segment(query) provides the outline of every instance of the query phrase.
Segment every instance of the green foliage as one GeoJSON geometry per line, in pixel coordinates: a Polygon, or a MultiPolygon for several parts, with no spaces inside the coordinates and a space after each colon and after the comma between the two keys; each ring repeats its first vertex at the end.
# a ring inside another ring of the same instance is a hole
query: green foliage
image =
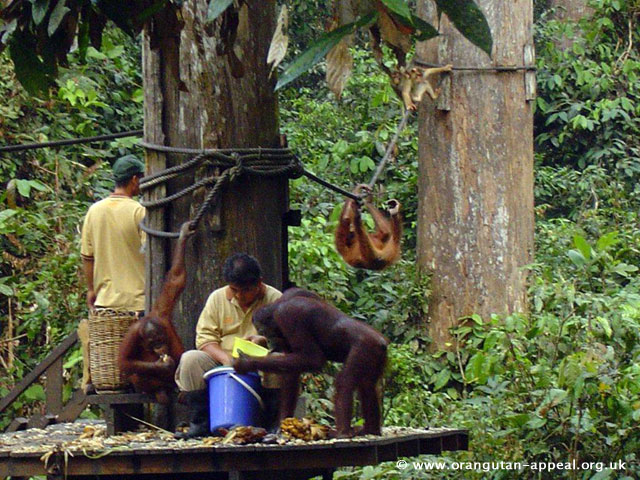
{"type": "Polygon", "coordinates": [[[458,0],[454,1],[448,0],[435,0],[440,13],[446,13],[448,17],[457,29],[466,38],[490,56],[492,49],[492,36],[490,28],[484,15],[475,3],[471,0],[458,0]]]}
{"type": "Polygon", "coordinates": [[[36,47],[33,41],[25,35],[18,34],[14,34],[11,39],[9,50],[15,66],[15,74],[20,78],[25,89],[32,93],[43,91],[53,82],[55,75],[55,66],[50,56],[40,57],[36,52],[36,47]]]}
{"type": "MultiPolygon", "coordinates": [[[[593,19],[586,19],[577,25],[547,18],[544,14],[536,31],[536,46],[538,53],[538,77],[539,95],[536,101],[536,142],[538,146],[537,161],[542,166],[567,167],[558,174],[565,176],[591,176],[590,190],[599,194],[602,186],[619,194],[605,196],[613,201],[621,198],[637,200],[636,180],[640,167],[640,91],[638,84],[640,77],[640,57],[637,46],[640,39],[639,31],[633,19],[637,19],[637,1],[602,0],[592,2],[595,9],[593,19]],[[565,44],[569,48],[557,48],[557,44],[565,44]],[[594,182],[611,183],[609,187],[594,182]]],[[[573,217],[584,202],[599,201],[583,187],[583,193],[558,213],[573,217]]],[[[587,178],[576,179],[583,184],[587,183],[587,178]]]]}
{"type": "Polygon", "coordinates": [[[345,37],[354,33],[359,28],[369,26],[376,21],[378,16],[377,12],[371,12],[354,22],[343,25],[323,35],[315,41],[312,46],[289,64],[284,70],[280,76],[276,86],[276,91],[293,81],[301,75],[309,70],[315,65],[335,46],[345,37]]]}
{"type": "MultiPolygon", "coordinates": [[[[126,142],[117,141],[106,144],[68,146],[64,150],[42,149],[9,154],[0,153],[0,324],[3,334],[0,355],[5,372],[0,380],[0,394],[6,394],[10,386],[34,368],[42,358],[76,327],[79,320],[86,316],[83,284],[80,280],[79,227],[88,205],[112,189],[109,161],[129,150],[126,142]]],[[[0,106],[0,142],[7,144],[31,143],[71,137],[96,135],[138,128],[142,124],[140,91],[139,52],[137,45],[125,42],[123,33],[109,32],[104,38],[102,51],[87,48],[87,62],[62,71],[50,100],[44,101],[28,97],[16,83],[7,53],[0,55],[0,94],[4,100],[0,106]]],[[[15,414],[27,414],[39,407],[41,386],[36,384],[21,397],[10,412],[3,414],[0,428],[5,427],[15,414]]],[[[69,395],[81,372],[77,350],[69,353],[65,366],[65,395],[69,395]]]]}
{"type": "Polygon", "coordinates": [[[277,3],[286,4],[289,12],[289,32],[296,32],[293,34],[289,35],[289,55],[294,54],[298,54],[309,46],[324,30],[325,26],[330,10],[330,4],[329,0],[281,0],[277,3]]]}
{"type": "Polygon", "coordinates": [[[390,370],[385,387],[385,422],[389,425],[462,427],[470,429],[470,451],[425,457],[423,461],[526,462],[604,462],[627,461],[626,471],[558,471],[548,476],[526,469],[515,477],[508,471],[400,471],[392,463],[359,469],[346,469],[335,475],[340,478],[636,478],[640,473],[637,453],[640,449],[640,433],[637,427],[640,414],[640,284],[638,280],[640,225],[637,180],[638,147],[638,55],[637,2],[594,1],[595,19],[576,26],[549,19],[543,13],[537,28],[539,97],[536,112],[537,151],[536,156],[536,262],[531,266],[530,313],[484,319],[472,315],[453,331],[454,341],[449,350],[429,353],[421,341],[393,346],[390,352],[390,370]],[[569,49],[556,46],[564,34],[574,42],[569,49]]]}
{"type": "MultiPolygon", "coordinates": [[[[390,369],[385,387],[385,424],[392,425],[468,428],[472,442],[470,451],[445,454],[438,458],[428,456],[425,461],[490,462],[565,462],[575,459],[579,462],[626,461],[628,478],[638,474],[637,453],[640,447],[637,424],[640,413],[640,300],[637,281],[611,295],[599,295],[587,290],[567,289],[563,282],[549,283],[536,276],[532,293],[542,308],[529,314],[486,319],[472,318],[453,331],[455,342],[451,351],[441,351],[431,355],[416,345],[394,345],[389,354],[390,369]],[[595,303],[600,307],[598,313],[588,311],[595,303]],[[552,305],[568,310],[555,313],[552,305]]],[[[390,463],[368,468],[371,478],[432,478],[428,472],[400,472],[390,463]]],[[[441,478],[509,478],[506,471],[430,472],[441,478]]],[[[358,478],[364,469],[341,471],[341,478],[358,478]]],[[[525,470],[516,478],[538,478],[535,471],[525,470]]],[[[570,478],[571,472],[556,472],[555,477],[570,478]]]]}
{"type": "MultiPolygon", "coordinates": [[[[179,25],[179,11],[183,0],[138,0],[134,1],[114,0],[83,0],[79,1],[63,0],[34,0],[29,2],[14,1],[0,10],[0,50],[9,44],[17,76],[24,88],[32,94],[45,94],[56,78],[59,66],[65,66],[76,38],[82,60],[90,42],[94,48],[100,48],[106,22],[110,20],[121,30],[134,37],[157,15],[169,12],[176,19],[170,22],[164,17],[157,16],[154,24],[157,31],[179,25]]],[[[491,32],[483,14],[472,0],[437,0],[439,12],[445,12],[459,31],[474,44],[490,55],[492,46],[491,32]]],[[[324,55],[344,37],[353,33],[355,29],[368,26],[376,20],[377,12],[371,10],[355,21],[320,37],[313,46],[287,67],[279,80],[277,88],[282,87],[313,67],[324,55]]],[[[394,20],[410,28],[417,40],[424,40],[437,36],[437,29],[412,14],[407,0],[381,0],[379,8],[384,8],[394,20]]],[[[213,22],[234,3],[230,0],[210,0],[205,22],[213,22]]],[[[294,9],[301,10],[301,2],[293,1],[294,9]]]]}
{"type": "MultiPolygon", "coordinates": [[[[390,425],[469,428],[471,437],[470,451],[424,458],[451,461],[627,461],[627,479],[638,475],[640,403],[640,251],[640,204],[636,182],[638,167],[638,58],[637,1],[598,0],[593,21],[572,25],[549,19],[536,1],[540,20],[536,30],[540,98],[536,102],[536,258],[531,268],[529,312],[502,317],[467,316],[452,332],[454,341],[446,351],[430,351],[424,328],[430,282],[415,269],[417,190],[417,136],[412,121],[400,138],[399,153],[382,176],[378,201],[393,196],[401,201],[404,220],[403,261],[382,272],[361,272],[345,265],[332,246],[336,220],[343,198],[303,178],[291,182],[291,206],[303,210],[303,226],[290,229],[289,260],[292,280],[323,295],[347,313],[376,327],[391,340],[383,403],[384,423],[390,425]],[[555,44],[564,35],[574,40],[568,51],[555,44]]],[[[1,396],[84,317],[83,289],[78,277],[77,227],[88,204],[109,190],[108,160],[131,149],[131,142],[123,140],[107,145],[68,147],[63,154],[50,150],[0,156],[0,173],[3,189],[0,198],[0,319],[6,340],[10,321],[13,328],[13,362],[0,381],[1,396]]],[[[337,104],[324,87],[282,90],[282,130],[309,170],[346,189],[368,181],[399,121],[401,105],[375,64],[360,51],[355,51],[354,74],[337,104]]],[[[140,126],[141,93],[135,46],[118,47],[123,38],[109,32],[100,50],[85,46],[86,64],[62,72],[49,102],[27,98],[12,79],[6,55],[0,61],[0,140],[8,144],[127,130],[140,126]]],[[[512,476],[506,471],[422,472],[397,469],[394,462],[337,472],[336,478],[552,478],[530,470],[512,476]]],[[[311,415],[325,423],[332,423],[335,364],[324,372],[302,378],[311,415]]],[[[305,39],[315,37],[320,24],[314,14],[323,2],[291,2],[296,12],[308,20],[294,27],[305,39]]],[[[3,427],[12,416],[41,409],[42,387],[35,384],[0,422],[3,427]]],[[[65,358],[66,396],[78,376],[80,354],[76,349],[65,358]]],[[[612,472],[564,471],[553,478],[605,478],[612,472]]],[[[43,1],[34,1],[34,21],[48,23],[43,1]]],[[[2,343],[1,361],[10,364],[7,343],[2,343]]]]}
{"type": "MultiPolygon", "coordinates": [[[[8,1],[6,6],[0,7],[0,51],[8,45],[12,60],[15,65],[15,74],[24,88],[33,95],[37,94],[46,96],[49,88],[53,86],[60,67],[66,67],[69,61],[75,61],[74,42],[77,42],[80,60],[84,61],[88,45],[100,50],[106,23],[110,20],[120,29],[132,37],[136,37],[146,22],[160,11],[170,12],[177,16],[176,11],[182,4],[182,0],[48,0],[8,1]]],[[[158,29],[168,28],[167,17],[156,24],[158,29]]]]}
{"type": "MultiPolygon", "coordinates": [[[[354,33],[357,29],[366,28],[379,21],[381,15],[389,15],[396,22],[408,29],[411,33],[412,42],[419,41],[424,41],[437,36],[439,32],[432,25],[413,14],[407,0],[382,0],[376,4],[367,5],[364,1],[359,6],[361,15],[355,21],[344,24],[318,37],[305,51],[286,66],[281,74],[276,87],[276,91],[287,85],[312,68],[335,46],[344,38],[354,33]]],[[[491,56],[492,44],[491,30],[483,13],[472,0],[436,0],[439,13],[446,13],[450,20],[463,36],[491,56]]]]}

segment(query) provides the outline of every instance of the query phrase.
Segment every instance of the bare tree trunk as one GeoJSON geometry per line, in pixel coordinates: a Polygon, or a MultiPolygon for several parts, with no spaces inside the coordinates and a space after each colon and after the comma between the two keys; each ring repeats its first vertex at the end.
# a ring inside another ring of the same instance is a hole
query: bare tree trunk
{"type": "MultiPolygon", "coordinates": [[[[146,30],[144,42],[145,119],[145,141],[179,147],[198,148],[279,147],[277,103],[266,62],[268,47],[275,25],[273,2],[250,0],[240,11],[234,50],[242,62],[245,72],[243,78],[234,78],[231,74],[227,56],[216,54],[216,47],[220,42],[221,19],[216,20],[212,28],[204,28],[209,2],[205,0],[187,0],[182,7],[183,29],[178,25],[172,30],[168,20],[157,21],[163,30],[146,30]]],[[[174,314],[174,323],[187,348],[193,348],[196,321],[209,293],[222,284],[221,267],[225,258],[234,252],[243,251],[256,256],[262,265],[266,282],[279,288],[282,284],[283,268],[282,216],[287,208],[287,179],[243,176],[225,189],[218,214],[214,210],[205,216],[188,248],[186,257],[188,276],[186,289],[174,314]]],[[[173,203],[162,211],[150,214],[148,221],[152,228],[177,231],[183,222],[193,217],[207,192],[200,191],[173,203]]],[[[171,245],[168,240],[152,238],[149,245],[147,281],[148,286],[147,305],[151,304],[157,293],[170,260],[171,245]]],[[[150,173],[187,161],[189,156],[159,154],[148,150],[147,162],[150,173]]],[[[203,167],[187,178],[168,183],[165,194],[171,194],[201,178],[215,174],[212,169],[203,167]]],[[[161,190],[155,190],[154,195],[165,195],[161,190]]]]}
{"type": "MultiPolygon", "coordinates": [[[[420,176],[419,181],[418,264],[432,274],[432,295],[430,299],[429,328],[435,347],[443,347],[451,339],[448,330],[461,317],[476,313],[484,316],[526,310],[526,265],[532,261],[534,220],[533,215],[533,131],[531,106],[525,91],[525,75],[523,71],[500,73],[493,71],[454,71],[451,80],[450,111],[438,109],[435,103],[427,100],[420,110],[419,139],[420,176]]],[[[486,16],[492,30],[494,43],[492,59],[461,36],[443,14],[440,26],[441,37],[418,46],[417,57],[427,62],[446,64],[451,63],[456,67],[522,66],[524,46],[532,44],[532,0],[502,2],[479,0],[478,4],[486,16]]],[[[420,0],[419,15],[435,22],[434,6],[429,0],[420,0]]]]}

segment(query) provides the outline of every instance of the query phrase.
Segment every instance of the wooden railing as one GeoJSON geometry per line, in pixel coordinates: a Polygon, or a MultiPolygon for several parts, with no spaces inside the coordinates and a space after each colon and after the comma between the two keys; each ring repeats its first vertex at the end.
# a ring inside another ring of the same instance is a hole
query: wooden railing
{"type": "Polygon", "coordinates": [[[39,414],[28,419],[21,417],[15,418],[5,431],[13,431],[25,428],[42,428],[49,424],[59,422],[66,422],[75,420],[87,405],[87,398],[82,390],[75,391],[69,401],[64,405],[63,400],[63,356],[78,343],[77,333],[74,332],[68,336],[32,371],[23,378],[21,382],[14,387],[9,394],[0,400],[0,414],[4,411],[42,375],[46,375],[45,393],[46,407],[45,415],[39,414]]]}

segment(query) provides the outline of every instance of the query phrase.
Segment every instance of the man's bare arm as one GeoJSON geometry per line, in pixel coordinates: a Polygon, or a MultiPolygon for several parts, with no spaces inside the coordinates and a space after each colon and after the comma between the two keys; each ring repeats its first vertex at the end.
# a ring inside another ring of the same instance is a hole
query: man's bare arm
{"type": "Polygon", "coordinates": [[[208,343],[201,347],[201,350],[208,354],[214,360],[223,365],[231,365],[233,358],[216,343],[208,343]]]}

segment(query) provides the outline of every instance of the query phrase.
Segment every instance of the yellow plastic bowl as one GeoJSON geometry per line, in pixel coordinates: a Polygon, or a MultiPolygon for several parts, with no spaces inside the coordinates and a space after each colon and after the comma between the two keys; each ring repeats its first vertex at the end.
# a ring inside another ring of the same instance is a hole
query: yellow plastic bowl
{"type": "Polygon", "coordinates": [[[269,352],[269,350],[259,345],[239,337],[234,338],[234,343],[232,351],[232,355],[235,359],[239,357],[238,350],[242,351],[245,354],[252,356],[259,356],[257,357],[266,356],[269,352]]]}

